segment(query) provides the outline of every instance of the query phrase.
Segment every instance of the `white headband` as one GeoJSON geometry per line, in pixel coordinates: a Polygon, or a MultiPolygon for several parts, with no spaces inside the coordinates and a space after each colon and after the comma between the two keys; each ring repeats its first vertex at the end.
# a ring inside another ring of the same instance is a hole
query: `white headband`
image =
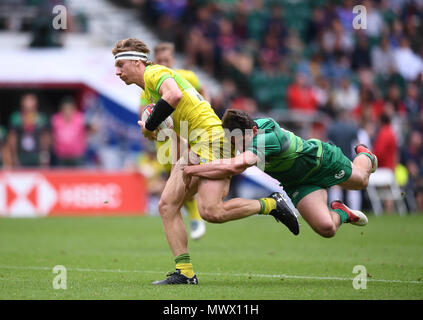
{"type": "Polygon", "coordinates": [[[115,55],[115,61],[126,59],[124,60],[138,60],[147,61],[148,59],[147,55],[144,53],[136,51],[124,51],[126,52],[122,52],[115,55]]]}

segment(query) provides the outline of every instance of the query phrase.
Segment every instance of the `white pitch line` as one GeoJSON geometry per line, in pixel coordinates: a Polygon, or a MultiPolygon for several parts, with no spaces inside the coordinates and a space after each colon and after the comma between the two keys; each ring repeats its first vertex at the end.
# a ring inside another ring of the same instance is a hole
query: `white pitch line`
{"type": "MultiPolygon", "coordinates": [[[[225,276],[248,277],[274,278],[295,279],[318,280],[326,280],[349,281],[353,281],[353,278],[348,278],[329,276],[313,276],[295,275],[279,274],[281,275],[273,274],[237,273],[226,273],[228,274],[220,273],[204,272],[200,272],[199,275],[216,276],[225,276]]],[[[162,271],[140,270],[132,270],[110,269],[100,269],[84,268],[76,267],[74,268],[65,268],[69,271],[86,272],[97,272],[120,273],[140,273],[163,274],[167,272],[162,271]]],[[[413,284],[423,284],[423,281],[402,280],[374,279],[368,278],[367,281],[372,282],[396,283],[413,284]]],[[[30,270],[52,270],[52,267],[24,266],[8,266],[0,265],[0,269],[7,269],[30,270]]]]}

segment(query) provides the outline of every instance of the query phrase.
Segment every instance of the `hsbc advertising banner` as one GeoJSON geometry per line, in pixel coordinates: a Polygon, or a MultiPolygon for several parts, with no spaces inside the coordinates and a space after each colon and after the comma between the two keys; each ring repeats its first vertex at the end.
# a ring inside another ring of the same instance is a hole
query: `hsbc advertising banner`
{"type": "Polygon", "coordinates": [[[11,217],[73,216],[105,216],[128,215],[142,215],[146,212],[148,197],[144,177],[137,173],[123,173],[96,171],[70,170],[47,171],[0,171],[0,216],[11,217]]]}

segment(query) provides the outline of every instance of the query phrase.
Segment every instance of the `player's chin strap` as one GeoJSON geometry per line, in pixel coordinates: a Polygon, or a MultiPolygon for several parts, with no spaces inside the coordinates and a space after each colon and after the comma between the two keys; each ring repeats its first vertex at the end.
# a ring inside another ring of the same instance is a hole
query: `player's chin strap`
{"type": "Polygon", "coordinates": [[[154,131],[160,124],[162,122],[175,110],[170,104],[163,99],[161,99],[163,98],[159,99],[152,111],[150,115],[145,123],[145,127],[147,130],[154,131]]]}
{"type": "Polygon", "coordinates": [[[115,61],[122,60],[141,60],[145,62],[149,61],[148,60],[148,56],[144,53],[136,51],[127,51],[116,54],[115,57],[114,55],[115,61]]]}

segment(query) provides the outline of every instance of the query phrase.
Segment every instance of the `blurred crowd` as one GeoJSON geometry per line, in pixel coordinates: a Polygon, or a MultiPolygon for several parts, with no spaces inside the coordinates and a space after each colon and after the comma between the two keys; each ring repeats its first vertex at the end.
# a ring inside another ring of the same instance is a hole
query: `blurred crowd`
{"type": "Polygon", "coordinates": [[[31,168],[36,167],[49,167],[53,166],[64,167],[75,167],[84,165],[87,149],[87,136],[89,132],[89,125],[86,123],[84,114],[79,110],[73,98],[69,97],[65,97],[62,101],[59,107],[59,111],[51,116],[50,119],[39,109],[39,101],[37,95],[30,93],[22,95],[20,102],[20,110],[13,112],[9,119],[8,128],[1,127],[2,134],[0,139],[1,151],[1,165],[6,168],[27,167],[31,168]]]}
{"type": "Polygon", "coordinates": [[[61,10],[53,9],[57,6],[64,6],[66,9],[66,21],[57,20],[62,23],[66,22],[66,31],[84,33],[88,31],[88,19],[85,13],[81,11],[72,11],[68,5],[66,0],[0,0],[0,31],[17,32],[30,32],[31,36],[29,46],[33,48],[52,47],[63,47],[62,32],[65,30],[55,29],[52,22],[52,18],[57,17],[61,10]]]}
{"type": "Polygon", "coordinates": [[[200,1],[180,0],[167,1],[155,0],[127,0],[127,5],[137,7],[143,20],[153,27],[162,40],[173,41],[186,58],[186,68],[197,65],[222,81],[222,93],[212,99],[212,105],[220,116],[227,107],[243,109],[257,115],[270,114],[283,124],[285,118],[294,113],[302,115],[304,119],[314,119],[307,135],[331,141],[340,146],[349,157],[353,157],[351,145],[359,140],[370,145],[378,156],[380,167],[408,175],[401,180],[411,197],[416,196],[415,208],[423,209],[423,0],[375,0],[371,1],[337,0],[273,0],[239,0],[200,1]],[[363,5],[366,9],[366,28],[354,29],[353,22],[357,14],[353,12],[354,5],[363,5]]]}
{"type": "MultiPolygon", "coordinates": [[[[423,0],[268,0],[167,0],[110,0],[121,6],[138,10],[141,20],[153,28],[161,40],[173,42],[186,59],[185,69],[198,66],[220,80],[222,91],[210,99],[217,114],[222,116],[226,108],[240,108],[256,116],[271,115],[282,123],[293,114],[300,114],[300,119],[312,119],[308,132],[301,135],[305,138],[313,137],[332,141],[341,147],[346,155],[353,159],[352,145],[358,140],[372,147],[379,160],[379,166],[400,173],[403,189],[417,200],[411,209],[423,211],[423,0]],[[366,6],[366,28],[356,30],[352,25],[357,14],[352,11],[355,5],[366,6]]],[[[85,144],[77,146],[74,139],[82,139],[84,134],[71,128],[85,125],[77,113],[65,100],[58,114],[49,120],[40,115],[26,116],[27,108],[31,109],[31,98],[23,98],[20,111],[11,117],[9,128],[0,129],[3,165],[46,164],[47,159],[61,165],[79,165],[85,144]],[[28,138],[29,130],[36,137],[35,141],[28,138]]],[[[45,1],[51,5],[54,1],[45,1]]]]}

